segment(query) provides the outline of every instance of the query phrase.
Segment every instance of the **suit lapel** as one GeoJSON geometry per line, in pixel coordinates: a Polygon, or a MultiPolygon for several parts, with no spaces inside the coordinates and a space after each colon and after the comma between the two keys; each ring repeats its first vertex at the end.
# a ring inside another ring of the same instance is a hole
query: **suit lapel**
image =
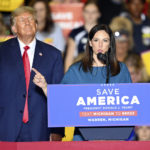
{"type": "MultiPolygon", "coordinates": [[[[12,58],[16,65],[16,71],[18,75],[20,82],[24,89],[26,88],[25,76],[24,69],[23,61],[22,59],[21,52],[18,40],[16,39],[18,38],[14,38],[14,41],[12,41],[11,48],[12,49],[11,52],[11,60],[12,58]]],[[[42,71],[40,71],[42,64],[43,60],[44,52],[43,48],[38,40],[36,40],[36,44],[35,51],[34,55],[32,68],[34,68],[38,70],[40,72],[42,71]]],[[[29,89],[29,93],[31,88],[31,87],[35,86],[33,82],[33,80],[35,73],[31,70],[30,80],[29,89]]]]}
{"type": "MultiPolygon", "coordinates": [[[[38,70],[40,73],[40,70],[42,62],[43,56],[42,58],[43,52],[43,50],[41,45],[39,41],[37,40],[36,39],[36,44],[34,56],[32,68],[34,68],[38,70]]],[[[33,82],[33,80],[35,73],[31,70],[30,80],[29,91],[31,87],[34,86],[35,86],[33,82]]]]}
{"type": "Polygon", "coordinates": [[[16,39],[18,38],[14,38],[14,41],[12,41],[11,48],[11,58],[14,63],[15,61],[16,67],[15,66],[16,70],[17,75],[18,73],[19,78],[18,78],[23,86],[26,87],[25,78],[24,68],[22,59],[21,52],[18,40],[16,39]]]}

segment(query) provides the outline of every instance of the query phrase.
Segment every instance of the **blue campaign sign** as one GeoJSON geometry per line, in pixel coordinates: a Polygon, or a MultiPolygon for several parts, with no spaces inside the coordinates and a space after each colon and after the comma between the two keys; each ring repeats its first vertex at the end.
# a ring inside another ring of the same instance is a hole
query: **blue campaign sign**
{"type": "Polygon", "coordinates": [[[83,85],[79,84],[71,85],[73,84],[67,85],[48,85],[48,126],[51,127],[79,126],[119,126],[124,125],[122,126],[142,125],[150,125],[150,84],[146,83],[131,83],[127,84],[91,84],[83,85]]]}

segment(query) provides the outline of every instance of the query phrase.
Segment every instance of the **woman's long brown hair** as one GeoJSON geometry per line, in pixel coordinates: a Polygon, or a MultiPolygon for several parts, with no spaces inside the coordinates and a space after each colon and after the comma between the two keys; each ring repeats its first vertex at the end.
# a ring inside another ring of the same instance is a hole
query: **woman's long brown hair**
{"type": "Polygon", "coordinates": [[[54,23],[52,19],[51,13],[51,9],[47,0],[32,0],[29,5],[33,7],[34,7],[35,4],[39,2],[43,3],[45,5],[46,13],[45,25],[42,31],[45,32],[52,32],[54,25],[54,23]]]}
{"type": "MultiPolygon", "coordinates": [[[[80,69],[82,66],[83,71],[86,72],[90,71],[91,72],[92,70],[93,60],[94,62],[93,57],[93,52],[92,48],[89,44],[89,40],[90,42],[93,38],[96,32],[101,31],[99,30],[104,30],[109,35],[110,39],[110,47],[108,51],[108,58],[106,66],[107,66],[107,78],[109,78],[109,71],[113,77],[114,76],[117,75],[120,71],[120,67],[119,63],[116,58],[116,50],[115,39],[111,30],[107,25],[97,25],[93,27],[89,33],[89,39],[87,43],[86,48],[85,55],[81,61],[80,69]]],[[[106,82],[108,82],[107,80],[106,82]]]]}

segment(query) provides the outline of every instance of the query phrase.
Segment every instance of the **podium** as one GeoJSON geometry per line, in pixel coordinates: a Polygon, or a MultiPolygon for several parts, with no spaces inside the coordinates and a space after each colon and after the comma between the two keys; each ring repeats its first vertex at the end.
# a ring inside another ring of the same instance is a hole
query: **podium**
{"type": "MultiPolygon", "coordinates": [[[[150,92],[147,90],[150,89],[150,84],[142,83],[125,83],[120,84],[84,84],[52,85],[48,85],[48,127],[78,127],[79,131],[85,140],[89,141],[94,140],[129,140],[133,132],[134,126],[140,126],[144,125],[149,126],[150,124],[150,116],[149,118],[150,110],[149,108],[150,104],[149,98],[150,96],[150,92]]],[[[80,135],[78,132],[75,134],[80,135]]]]}

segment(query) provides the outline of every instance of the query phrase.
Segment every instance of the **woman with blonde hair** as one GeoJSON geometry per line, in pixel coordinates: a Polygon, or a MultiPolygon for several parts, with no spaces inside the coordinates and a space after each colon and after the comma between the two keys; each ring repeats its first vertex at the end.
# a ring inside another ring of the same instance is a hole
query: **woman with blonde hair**
{"type": "Polygon", "coordinates": [[[114,34],[116,42],[116,56],[119,61],[124,62],[125,59],[128,54],[128,52],[132,50],[134,42],[133,44],[133,35],[132,37],[133,32],[132,25],[130,21],[126,18],[122,17],[116,17],[111,21],[110,25],[110,29],[111,28],[114,34]]]}

